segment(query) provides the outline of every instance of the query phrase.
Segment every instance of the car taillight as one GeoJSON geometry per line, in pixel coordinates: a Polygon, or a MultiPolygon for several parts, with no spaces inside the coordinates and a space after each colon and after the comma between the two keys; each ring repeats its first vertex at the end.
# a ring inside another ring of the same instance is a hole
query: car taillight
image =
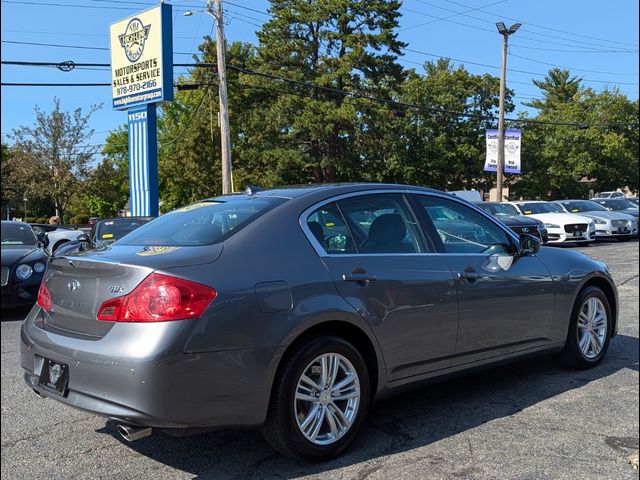
{"type": "Polygon", "coordinates": [[[46,285],[44,275],[39,288],[37,300],[37,304],[41,307],[46,311],[50,311],[52,306],[50,293],[46,285]]]}
{"type": "Polygon", "coordinates": [[[105,301],[98,310],[97,319],[102,321],[125,322],[157,322],[179,320],[199,317],[218,294],[215,289],[204,285],[179,278],[160,274],[152,273],[141,282],[133,291],[126,295],[105,301]]]}

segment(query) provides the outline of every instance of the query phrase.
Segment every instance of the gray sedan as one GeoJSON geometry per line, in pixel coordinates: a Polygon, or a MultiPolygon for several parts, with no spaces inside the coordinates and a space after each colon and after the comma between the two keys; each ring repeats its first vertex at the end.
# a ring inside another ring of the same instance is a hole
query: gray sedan
{"type": "Polygon", "coordinates": [[[574,251],[541,247],[537,237],[517,235],[487,213],[456,197],[427,188],[379,184],[346,184],[247,192],[204,200],[161,216],[112,244],[51,260],[38,293],[38,303],[26,318],[21,330],[21,365],[27,386],[43,397],[117,420],[119,433],[130,442],[160,429],[169,433],[228,427],[260,427],[266,439],[279,451],[306,460],[325,460],[344,452],[360,429],[372,402],[412,386],[531,355],[557,353],[564,362],[578,368],[593,368],[602,361],[618,328],[617,290],[606,265],[574,251]],[[453,222],[440,222],[431,215],[444,207],[466,225],[474,225],[474,236],[463,235],[453,222]]]}
{"type": "Polygon", "coordinates": [[[594,201],[586,200],[562,200],[553,202],[562,207],[566,212],[578,214],[593,219],[596,227],[596,238],[614,238],[622,241],[626,241],[638,235],[638,221],[636,217],[622,212],[615,211],[611,211],[594,201]]]}

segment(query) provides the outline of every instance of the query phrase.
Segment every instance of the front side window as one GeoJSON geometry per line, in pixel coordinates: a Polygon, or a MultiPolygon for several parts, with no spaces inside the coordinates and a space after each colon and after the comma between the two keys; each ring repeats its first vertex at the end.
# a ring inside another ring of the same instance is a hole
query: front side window
{"type": "Polygon", "coordinates": [[[478,212],[462,204],[439,197],[418,196],[418,200],[433,224],[445,251],[449,253],[469,253],[473,254],[484,253],[495,254],[499,253],[510,254],[514,252],[509,236],[498,226],[478,212]]]}
{"type": "Polygon", "coordinates": [[[405,200],[404,196],[400,194],[371,194],[344,199],[337,202],[351,232],[358,252],[363,254],[372,253],[376,254],[391,253],[421,253],[427,251],[422,240],[417,222],[405,200]]]}

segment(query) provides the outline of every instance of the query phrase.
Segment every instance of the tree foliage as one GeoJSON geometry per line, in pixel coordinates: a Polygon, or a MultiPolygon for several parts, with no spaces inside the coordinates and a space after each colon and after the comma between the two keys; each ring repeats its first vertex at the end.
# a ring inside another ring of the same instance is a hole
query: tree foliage
{"type": "Polygon", "coordinates": [[[71,113],[61,110],[60,100],[55,97],[53,111],[47,113],[36,106],[35,111],[36,118],[34,125],[22,126],[13,130],[9,138],[12,143],[12,151],[15,156],[16,176],[27,186],[24,195],[39,198],[48,198],[53,203],[56,215],[63,221],[66,208],[73,195],[78,191],[80,183],[86,179],[90,169],[90,163],[98,148],[86,145],[94,130],[89,127],[91,115],[101,107],[95,104],[85,115],[79,107],[71,113]]]}

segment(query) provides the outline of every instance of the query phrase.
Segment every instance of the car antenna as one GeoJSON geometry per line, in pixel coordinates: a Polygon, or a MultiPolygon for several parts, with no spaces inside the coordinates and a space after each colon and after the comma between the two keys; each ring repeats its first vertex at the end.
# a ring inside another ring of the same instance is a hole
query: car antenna
{"type": "Polygon", "coordinates": [[[258,192],[263,190],[263,189],[257,186],[249,184],[248,183],[245,187],[245,194],[251,196],[258,192]]]}

